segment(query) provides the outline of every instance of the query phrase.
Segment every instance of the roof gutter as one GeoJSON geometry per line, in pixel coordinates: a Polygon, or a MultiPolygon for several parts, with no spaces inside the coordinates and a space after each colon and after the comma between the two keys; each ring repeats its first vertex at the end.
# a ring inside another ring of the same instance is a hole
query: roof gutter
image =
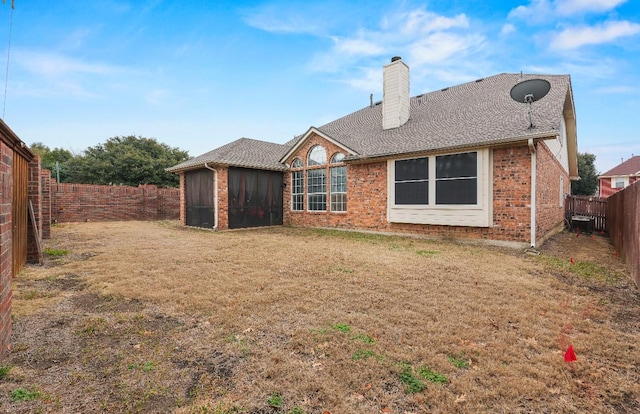
{"type": "Polygon", "coordinates": [[[205,161],[204,166],[204,167],[209,170],[213,171],[214,177],[214,212],[214,224],[213,229],[216,230],[218,226],[218,210],[217,206],[218,202],[218,177],[217,170],[211,167],[205,161]]]}
{"type": "Polygon", "coordinates": [[[534,139],[529,137],[528,141],[528,145],[530,150],[531,158],[531,205],[530,210],[531,214],[530,219],[530,234],[531,238],[530,240],[531,248],[535,249],[536,243],[536,193],[537,157],[534,139]]]}

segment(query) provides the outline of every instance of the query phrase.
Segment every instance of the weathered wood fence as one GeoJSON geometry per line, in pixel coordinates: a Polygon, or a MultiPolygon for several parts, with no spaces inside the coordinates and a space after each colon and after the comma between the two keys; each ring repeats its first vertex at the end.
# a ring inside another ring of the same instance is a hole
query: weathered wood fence
{"type": "Polygon", "coordinates": [[[639,181],[614,194],[607,199],[607,223],[606,230],[616,250],[624,260],[636,284],[640,289],[640,181],[639,181]]]}
{"type": "Polygon", "coordinates": [[[571,225],[572,217],[579,216],[592,218],[592,230],[597,231],[606,230],[607,224],[607,199],[593,196],[587,196],[569,195],[565,201],[565,216],[569,225],[571,225]]]}

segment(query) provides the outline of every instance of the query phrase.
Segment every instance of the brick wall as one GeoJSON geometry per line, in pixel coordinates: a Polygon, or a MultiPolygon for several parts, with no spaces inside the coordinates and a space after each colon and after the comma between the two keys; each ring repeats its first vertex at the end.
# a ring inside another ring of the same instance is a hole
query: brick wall
{"type": "Polygon", "coordinates": [[[0,360],[4,357],[7,350],[10,346],[11,332],[11,303],[12,293],[11,289],[12,269],[12,258],[11,254],[12,242],[12,222],[11,218],[12,208],[12,176],[13,150],[0,139],[0,256],[0,360]]]}
{"type": "Polygon", "coordinates": [[[34,212],[35,220],[35,224],[31,220],[31,214],[28,218],[28,235],[27,260],[31,263],[40,263],[42,259],[42,251],[37,247],[42,244],[42,238],[41,231],[43,222],[42,217],[42,173],[40,157],[36,155],[29,164],[28,197],[34,212]],[[37,236],[40,240],[36,241],[37,236]]]}
{"type": "Polygon", "coordinates": [[[54,222],[139,220],[153,220],[178,219],[180,214],[180,190],[173,188],[159,188],[154,185],[142,185],[137,187],[82,184],[56,183],[55,179],[50,179],[51,219],[54,222]]]}
{"type": "Polygon", "coordinates": [[[566,172],[544,141],[536,144],[537,159],[536,174],[537,189],[536,194],[536,238],[537,244],[541,243],[547,238],[563,228],[564,224],[564,195],[570,193],[570,182],[568,172],[566,172]],[[560,189],[561,182],[563,186],[562,193],[560,189]]]}
{"type": "MultiPolygon", "coordinates": [[[[305,166],[308,152],[314,145],[322,145],[326,151],[327,159],[327,165],[320,167],[326,169],[327,185],[327,211],[320,211],[310,212],[306,211],[306,197],[305,200],[305,211],[291,211],[291,172],[285,172],[283,179],[286,185],[283,195],[283,224],[287,225],[298,226],[353,228],[357,228],[352,221],[356,217],[350,209],[358,205],[358,201],[354,200],[352,201],[350,197],[355,196],[355,192],[351,189],[356,184],[351,182],[358,176],[351,173],[352,166],[347,165],[347,212],[329,212],[329,162],[332,156],[338,152],[346,153],[341,148],[327,141],[323,138],[313,133],[287,162],[290,163],[296,158],[300,158],[305,166]]],[[[375,229],[380,223],[372,221],[371,224],[375,229]]],[[[306,196],[306,186],[305,188],[305,198],[306,196]]],[[[386,209],[386,205],[382,207],[386,209]]]]}
{"type": "MultiPolygon", "coordinates": [[[[298,226],[330,227],[418,234],[444,238],[465,238],[495,240],[509,242],[526,243],[530,241],[530,219],[531,157],[527,144],[518,147],[493,149],[493,226],[488,228],[480,227],[448,226],[394,223],[387,223],[387,161],[363,164],[348,164],[347,169],[347,213],[291,211],[291,175],[288,171],[284,176],[286,187],[284,193],[284,225],[298,226]]],[[[329,157],[341,149],[317,136],[312,136],[288,162],[299,156],[304,161],[310,148],[317,144],[324,145],[329,157]]],[[[554,187],[559,195],[559,188],[557,182],[554,187]]],[[[545,224],[540,231],[545,231],[549,225],[545,224]]]]}
{"type": "MultiPolygon", "coordinates": [[[[224,230],[228,229],[228,167],[213,167],[217,174],[214,177],[214,187],[216,178],[217,177],[217,187],[218,194],[217,204],[214,208],[217,210],[218,218],[217,229],[224,230]]],[[[181,224],[186,225],[186,196],[185,191],[186,187],[185,182],[185,172],[179,173],[180,181],[180,199],[179,203],[180,213],[180,220],[181,224]]]]}
{"type": "Polygon", "coordinates": [[[42,223],[41,230],[43,239],[50,239],[51,221],[51,174],[49,170],[41,170],[41,186],[42,204],[42,223]]]}

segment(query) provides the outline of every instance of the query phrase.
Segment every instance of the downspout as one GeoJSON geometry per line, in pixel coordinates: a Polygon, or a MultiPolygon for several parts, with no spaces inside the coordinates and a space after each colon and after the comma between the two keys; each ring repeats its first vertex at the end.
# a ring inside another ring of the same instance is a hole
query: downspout
{"type": "Polygon", "coordinates": [[[536,175],[537,171],[536,164],[537,159],[535,146],[533,138],[528,138],[528,144],[531,155],[531,206],[530,229],[531,241],[530,239],[531,248],[535,249],[536,241],[536,175]]]}
{"type": "Polygon", "coordinates": [[[205,161],[204,166],[204,167],[209,170],[213,171],[214,177],[214,223],[213,230],[217,229],[218,225],[218,177],[217,170],[209,166],[208,165],[205,161]]]}

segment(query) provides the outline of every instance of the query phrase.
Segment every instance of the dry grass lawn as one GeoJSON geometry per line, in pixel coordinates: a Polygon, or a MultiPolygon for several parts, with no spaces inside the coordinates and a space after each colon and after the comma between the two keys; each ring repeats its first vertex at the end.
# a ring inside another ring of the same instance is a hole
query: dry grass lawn
{"type": "Polygon", "coordinates": [[[175,222],[70,223],[54,227],[45,267],[29,266],[14,280],[13,325],[13,350],[0,365],[0,411],[9,413],[56,412],[231,413],[303,413],[574,412],[640,412],[640,296],[605,237],[561,233],[542,247],[543,255],[533,256],[514,250],[388,236],[308,229],[272,228],[218,233],[181,227],[175,222]],[[578,361],[566,363],[563,355],[571,343],[578,361]]]}

